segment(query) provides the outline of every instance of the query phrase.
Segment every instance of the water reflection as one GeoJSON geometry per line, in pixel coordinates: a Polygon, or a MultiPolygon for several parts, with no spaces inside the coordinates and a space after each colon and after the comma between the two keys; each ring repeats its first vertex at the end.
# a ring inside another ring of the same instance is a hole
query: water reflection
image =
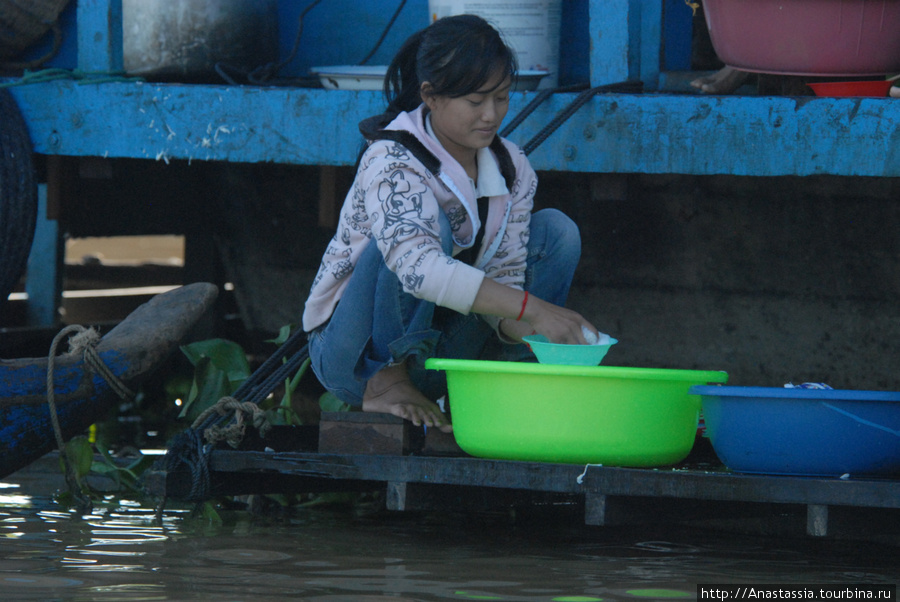
{"type": "Polygon", "coordinates": [[[900,575],[892,560],[898,551],[892,546],[803,539],[781,539],[720,533],[688,528],[586,528],[573,516],[511,520],[501,515],[420,515],[377,512],[359,515],[348,508],[302,510],[284,520],[254,518],[243,512],[225,512],[222,526],[189,517],[187,508],[168,508],[159,523],[153,507],[134,500],[107,498],[85,517],[63,510],[48,497],[26,495],[21,488],[4,486],[0,491],[0,592],[12,599],[169,600],[224,598],[231,600],[393,600],[489,600],[575,602],[694,599],[697,582],[800,583],[896,583],[900,575]]]}

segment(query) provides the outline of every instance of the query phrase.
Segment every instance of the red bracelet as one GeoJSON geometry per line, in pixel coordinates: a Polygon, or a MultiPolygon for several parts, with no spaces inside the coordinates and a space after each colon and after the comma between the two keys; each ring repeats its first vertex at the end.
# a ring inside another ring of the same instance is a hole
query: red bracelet
{"type": "Polygon", "coordinates": [[[516,319],[516,321],[520,321],[524,315],[529,296],[528,291],[524,291],[524,297],[519,315],[516,319]]]}

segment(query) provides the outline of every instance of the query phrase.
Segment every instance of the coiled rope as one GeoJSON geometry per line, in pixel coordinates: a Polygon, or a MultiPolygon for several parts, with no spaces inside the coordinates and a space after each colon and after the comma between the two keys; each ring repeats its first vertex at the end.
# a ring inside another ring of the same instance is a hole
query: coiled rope
{"type": "MultiPolygon", "coordinates": [[[[297,372],[308,358],[308,346],[305,342],[306,334],[302,329],[298,329],[229,397],[224,397],[198,417],[190,428],[175,436],[169,446],[164,462],[165,471],[170,472],[186,469],[191,475],[190,491],[180,499],[193,502],[203,502],[209,498],[211,489],[209,463],[211,453],[218,442],[225,441],[234,448],[238,446],[246,430],[248,420],[264,437],[270,426],[259,404],[290,376],[297,372]]],[[[157,510],[157,517],[161,514],[166,502],[165,496],[157,510]]]]}
{"type": "Polygon", "coordinates": [[[232,448],[237,448],[243,439],[246,429],[245,416],[249,418],[250,423],[258,430],[261,436],[265,437],[271,426],[264,411],[256,404],[252,402],[243,402],[230,395],[222,398],[214,405],[207,409],[196,419],[191,428],[200,430],[207,419],[214,415],[222,417],[234,415],[234,422],[227,425],[211,425],[201,431],[207,443],[214,444],[220,441],[226,441],[232,448]]]}
{"type": "Polygon", "coordinates": [[[65,480],[80,510],[89,511],[92,505],[90,499],[82,492],[73,469],[66,453],[65,443],[57,412],[55,394],[55,369],[57,348],[65,338],[75,333],[69,341],[68,355],[81,353],[85,364],[104,379],[115,393],[124,400],[134,398],[134,394],[106,365],[96,350],[101,338],[96,329],[71,324],[59,332],[52,341],[49,352],[46,384],[48,406],[56,441],[65,469],[65,480]]]}
{"type": "Polygon", "coordinates": [[[135,394],[113,373],[100,357],[97,348],[101,338],[97,330],[77,325],[70,325],[59,332],[52,341],[48,358],[47,381],[47,396],[51,419],[60,451],[64,451],[65,446],[56,408],[54,375],[55,371],[56,353],[59,343],[73,333],[78,333],[70,338],[68,354],[82,353],[85,364],[104,379],[118,396],[124,400],[133,398],[135,394]]]}

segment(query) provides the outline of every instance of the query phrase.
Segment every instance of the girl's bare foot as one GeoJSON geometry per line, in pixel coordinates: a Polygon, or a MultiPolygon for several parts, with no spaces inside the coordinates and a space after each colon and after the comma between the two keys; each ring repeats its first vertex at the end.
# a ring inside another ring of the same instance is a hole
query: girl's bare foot
{"type": "Polygon", "coordinates": [[[707,94],[729,94],[733,92],[743,85],[749,76],[748,72],[742,71],[729,67],[725,67],[711,75],[698,78],[691,82],[692,86],[707,94]]]}
{"type": "Polygon", "coordinates": [[[363,398],[362,409],[366,412],[388,413],[410,421],[417,426],[435,427],[446,433],[452,432],[452,426],[436,404],[425,397],[413,384],[409,378],[405,365],[399,364],[384,368],[368,381],[363,398]]]}

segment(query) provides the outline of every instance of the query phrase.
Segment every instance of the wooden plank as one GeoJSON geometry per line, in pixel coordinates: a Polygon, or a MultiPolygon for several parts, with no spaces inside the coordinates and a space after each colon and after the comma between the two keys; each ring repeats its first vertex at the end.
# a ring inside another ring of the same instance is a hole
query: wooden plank
{"type": "Polygon", "coordinates": [[[716,500],[880,507],[885,508],[900,508],[900,481],[876,479],[847,479],[736,474],[723,471],[648,470],[590,466],[583,479],[585,490],[610,495],[631,495],[716,500]]]}
{"type": "Polygon", "coordinates": [[[539,491],[524,491],[517,489],[482,487],[467,485],[455,485],[400,482],[388,482],[386,494],[386,506],[388,510],[399,511],[452,511],[481,512],[498,511],[548,505],[573,505],[578,502],[574,494],[564,494],[539,491]]]}
{"type": "Polygon", "coordinates": [[[334,454],[241,452],[226,450],[216,450],[210,456],[210,467],[212,471],[228,473],[269,473],[273,479],[277,474],[339,479],[356,479],[389,482],[412,482],[465,485],[531,490],[580,493],[582,487],[576,482],[583,466],[462,458],[412,456],[386,456],[334,454]]]}
{"type": "MultiPolygon", "coordinates": [[[[649,94],[636,96],[614,95],[596,98],[583,107],[529,157],[536,169],[598,173],[644,173],[725,174],[761,176],[829,174],[851,176],[900,177],[900,104],[888,99],[728,96],[649,94]]],[[[51,155],[142,158],[152,160],[203,160],[318,165],[353,165],[359,145],[358,121],[383,109],[381,93],[270,87],[55,81],[12,87],[30,129],[36,152],[51,155]]],[[[659,67],[660,41],[663,29],[661,5],[634,0],[590,0],[586,27],[590,44],[590,83],[596,85],[642,78],[652,91],[655,81],[669,78],[659,67]]],[[[115,70],[121,62],[121,0],[87,0],[78,4],[80,67],[89,70],[115,70]]],[[[543,105],[514,134],[514,142],[526,143],[575,98],[573,94],[560,94],[543,105]]],[[[535,93],[517,93],[512,96],[511,116],[527,104],[535,93]]]]}
{"type": "Polygon", "coordinates": [[[749,475],[707,471],[636,469],[559,464],[466,458],[411,456],[384,456],[360,454],[329,454],[293,452],[275,453],[216,450],[211,455],[210,470],[221,473],[266,474],[274,479],[282,475],[339,480],[344,479],[383,482],[445,484],[583,494],[594,496],[653,497],[764,503],[838,505],[862,507],[900,508],[900,480],[835,479],[749,475]]]}
{"type": "MultiPolygon", "coordinates": [[[[535,507],[545,504],[583,504],[584,524],[596,526],[714,520],[725,521],[746,520],[763,526],[773,513],[789,513],[796,521],[806,509],[806,534],[819,537],[833,534],[830,521],[833,509],[848,512],[859,522],[870,512],[896,512],[900,505],[900,481],[883,479],[832,479],[735,474],[725,471],[616,468],[461,458],[413,456],[384,456],[360,454],[270,453],[217,450],[211,456],[212,491],[218,496],[252,493],[324,492],[350,490],[384,490],[387,509],[398,511],[427,510],[495,511],[517,507],[535,507]]],[[[149,493],[177,498],[191,490],[190,476],[161,473],[147,479],[149,493]]]]}

